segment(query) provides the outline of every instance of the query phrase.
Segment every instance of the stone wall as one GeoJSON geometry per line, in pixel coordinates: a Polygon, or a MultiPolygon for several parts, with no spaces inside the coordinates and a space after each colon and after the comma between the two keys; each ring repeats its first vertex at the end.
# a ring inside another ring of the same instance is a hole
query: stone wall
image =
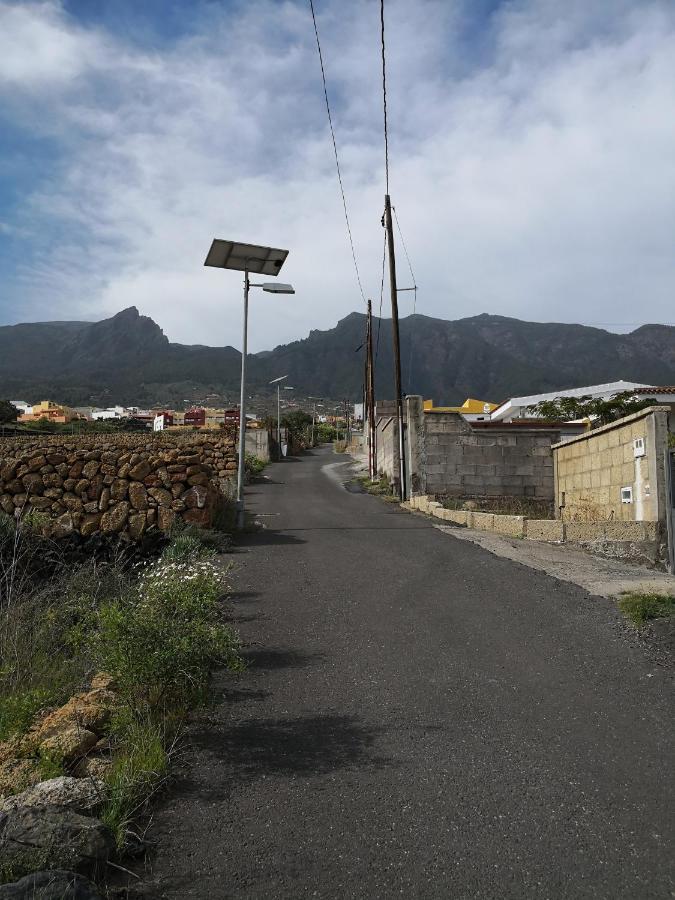
{"type": "Polygon", "coordinates": [[[554,447],[556,487],[556,508],[562,520],[585,522],[606,520],[633,521],[665,521],[666,507],[665,451],[668,439],[668,407],[652,407],[577,437],[568,439],[554,447]],[[622,488],[631,488],[631,502],[622,502],[622,488]]]}
{"type": "Polygon", "coordinates": [[[236,478],[236,453],[233,434],[202,435],[192,432],[186,435],[163,433],[153,436],[130,434],[112,435],[27,437],[0,439],[0,509],[9,515],[20,516],[35,510],[49,518],[48,532],[54,537],[63,537],[75,531],[86,537],[97,532],[120,534],[127,539],[137,540],[149,529],[169,530],[178,516],[188,523],[209,527],[221,496],[231,494],[232,479],[236,478]]]}
{"type": "Polygon", "coordinates": [[[408,470],[411,493],[438,494],[460,497],[527,497],[553,501],[554,479],[552,445],[560,439],[560,429],[548,427],[528,427],[506,424],[499,427],[471,425],[459,413],[424,411],[421,397],[407,397],[408,441],[408,470]]]}

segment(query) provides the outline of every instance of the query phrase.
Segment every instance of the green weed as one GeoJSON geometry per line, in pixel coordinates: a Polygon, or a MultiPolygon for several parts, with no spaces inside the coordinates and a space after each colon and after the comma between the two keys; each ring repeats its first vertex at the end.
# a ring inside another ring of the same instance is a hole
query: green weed
{"type": "Polygon", "coordinates": [[[623,614],[638,628],[643,627],[648,621],[659,618],[667,618],[675,616],[675,597],[651,593],[642,593],[632,592],[624,595],[619,599],[618,604],[623,614]]]}

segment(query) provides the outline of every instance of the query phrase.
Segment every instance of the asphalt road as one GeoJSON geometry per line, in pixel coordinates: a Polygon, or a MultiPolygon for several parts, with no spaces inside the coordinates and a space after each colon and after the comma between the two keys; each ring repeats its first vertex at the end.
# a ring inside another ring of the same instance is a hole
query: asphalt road
{"type": "Polygon", "coordinates": [[[268,528],[243,540],[234,556],[232,616],[243,637],[250,666],[244,676],[217,679],[219,702],[193,731],[186,771],[158,813],[152,834],[159,841],[152,879],[158,896],[170,898],[520,898],[673,898],[672,733],[672,684],[665,669],[627,633],[612,603],[440,532],[427,521],[370,496],[345,490],[348,462],[326,449],[268,467],[269,480],[250,487],[247,500],[268,528]]]}

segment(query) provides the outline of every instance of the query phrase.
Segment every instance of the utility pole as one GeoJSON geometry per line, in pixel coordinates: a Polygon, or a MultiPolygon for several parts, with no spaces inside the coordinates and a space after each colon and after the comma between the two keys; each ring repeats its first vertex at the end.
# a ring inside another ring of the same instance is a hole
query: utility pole
{"type": "Polygon", "coordinates": [[[401,382],[401,366],[396,271],[394,243],[390,196],[385,194],[385,203],[384,222],[387,234],[390,286],[391,297],[395,384],[397,410],[399,453],[399,499],[406,500],[406,474],[404,442],[403,400],[401,382]]]}
{"type": "Polygon", "coordinates": [[[377,462],[375,438],[376,434],[374,416],[374,406],[375,402],[374,391],[374,378],[372,332],[372,302],[368,298],[368,308],[366,348],[366,407],[363,414],[368,420],[369,466],[369,473],[371,481],[375,481],[377,473],[377,462]]]}

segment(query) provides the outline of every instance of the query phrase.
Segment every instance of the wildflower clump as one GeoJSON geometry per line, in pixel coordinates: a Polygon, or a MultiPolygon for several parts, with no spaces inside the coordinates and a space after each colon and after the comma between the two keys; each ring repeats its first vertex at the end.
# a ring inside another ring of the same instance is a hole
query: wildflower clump
{"type": "Polygon", "coordinates": [[[146,710],[161,706],[188,706],[204,693],[210,669],[223,664],[234,669],[239,666],[238,643],[234,634],[221,620],[220,599],[226,590],[225,574],[210,556],[194,555],[178,561],[168,554],[143,571],[136,590],[100,609],[98,633],[95,637],[97,664],[114,677],[123,696],[146,710]]]}

